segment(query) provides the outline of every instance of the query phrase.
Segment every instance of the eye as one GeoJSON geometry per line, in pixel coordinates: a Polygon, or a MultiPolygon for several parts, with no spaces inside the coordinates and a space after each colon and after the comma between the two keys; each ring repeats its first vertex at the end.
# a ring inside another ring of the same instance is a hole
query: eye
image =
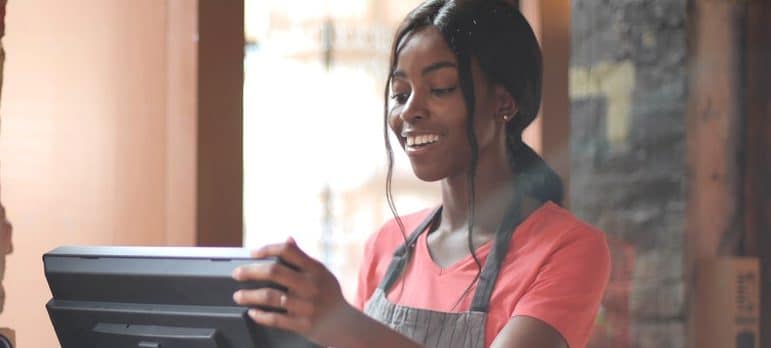
{"type": "Polygon", "coordinates": [[[448,95],[455,91],[457,88],[457,86],[451,86],[453,87],[443,88],[439,88],[431,89],[431,93],[435,96],[440,97],[448,95]]]}
{"type": "Polygon", "coordinates": [[[391,95],[391,99],[395,101],[398,104],[402,105],[406,103],[409,97],[409,93],[395,93],[391,95]]]}

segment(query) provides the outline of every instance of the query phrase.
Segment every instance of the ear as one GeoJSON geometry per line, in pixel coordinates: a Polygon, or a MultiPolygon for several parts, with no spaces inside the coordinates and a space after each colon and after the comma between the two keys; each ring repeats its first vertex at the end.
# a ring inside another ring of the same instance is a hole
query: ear
{"type": "Polygon", "coordinates": [[[506,89],[503,85],[496,84],[494,88],[495,98],[497,103],[496,110],[496,118],[497,118],[506,122],[510,121],[518,111],[518,107],[516,102],[509,92],[506,89]]]}

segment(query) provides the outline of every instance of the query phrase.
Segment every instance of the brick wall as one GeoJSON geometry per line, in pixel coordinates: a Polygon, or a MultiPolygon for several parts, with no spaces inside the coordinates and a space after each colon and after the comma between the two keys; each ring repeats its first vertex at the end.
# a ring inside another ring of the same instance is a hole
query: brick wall
{"type": "Polygon", "coordinates": [[[687,96],[686,51],[686,0],[574,0],[572,4],[572,54],[570,66],[571,123],[571,209],[579,216],[607,232],[610,238],[629,245],[634,252],[631,279],[629,298],[629,338],[633,347],[685,347],[685,290],[683,277],[684,240],[685,113],[687,96]]]}

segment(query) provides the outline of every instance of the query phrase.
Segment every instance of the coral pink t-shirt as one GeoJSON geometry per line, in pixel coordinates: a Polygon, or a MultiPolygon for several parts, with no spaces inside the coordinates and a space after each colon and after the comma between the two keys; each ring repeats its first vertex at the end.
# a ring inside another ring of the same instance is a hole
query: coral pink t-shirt
{"type": "MultiPolygon", "coordinates": [[[[485,330],[485,346],[489,347],[497,335],[513,316],[528,316],[541,320],[558,331],[571,348],[580,348],[586,345],[609,277],[610,257],[604,233],[579,220],[567,211],[553,203],[546,203],[531,214],[515,231],[491,297],[488,317],[485,330]]],[[[424,232],[416,242],[414,255],[401,276],[388,293],[389,300],[404,306],[447,312],[468,312],[476,285],[457,303],[477,274],[478,268],[470,254],[450,267],[442,268],[432,261],[424,232]]],[[[394,252],[404,241],[397,223],[392,219],[369,239],[365,247],[363,263],[359,275],[355,306],[362,310],[385,274],[394,252]]],[[[431,213],[430,209],[402,217],[407,236],[431,213]]],[[[475,252],[483,265],[493,245],[491,241],[480,246],[475,252]]]]}

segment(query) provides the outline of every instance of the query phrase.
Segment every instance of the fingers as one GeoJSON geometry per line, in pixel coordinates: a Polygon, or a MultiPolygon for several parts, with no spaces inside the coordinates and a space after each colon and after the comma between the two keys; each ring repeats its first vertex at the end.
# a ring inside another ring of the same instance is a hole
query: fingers
{"type": "Polygon", "coordinates": [[[240,305],[270,307],[277,308],[286,310],[286,315],[300,317],[307,317],[312,316],[314,307],[309,301],[276,289],[266,288],[251,290],[241,290],[234,293],[234,301],[240,305]]]}
{"type": "Polygon", "coordinates": [[[312,314],[313,307],[311,303],[307,301],[288,294],[276,289],[263,288],[254,290],[241,290],[234,293],[234,300],[237,304],[244,305],[250,305],[286,309],[285,313],[254,308],[248,310],[248,314],[255,323],[271,327],[275,327],[300,333],[308,332],[311,328],[310,319],[310,314],[312,314]]]}
{"type": "Polygon", "coordinates": [[[286,242],[275,244],[265,246],[253,252],[252,257],[257,258],[274,257],[278,257],[282,260],[302,270],[306,270],[314,268],[318,266],[318,263],[299,248],[299,247],[291,236],[286,242]]]}
{"type": "Polygon", "coordinates": [[[232,275],[238,281],[268,281],[285,287],[286,291],[268,288],[238,290],[233,297],[237,304],[252,307],[249,311],[250,318],[258,324],[280,328],[300,333],[311,332],[327,321],[326,317],[337,309],[340,303],[345,303],[337,280],[322,264],[309,256],[290,238],[286,242],[266,246],[252,253],[253,258],[262,258],[277,257],[284,262],[258,262],[237,268],[232,275]],[[275,312],[270,308],[285,309],[287,312],[275,312]]]}
{"type": "Polygon", "coordinates": [[[265,311],[257,309],[249,309],[248,314],[255,323],[266,326],[279,328],[290,331],[301,333],[309,332],[311,328],[310,321],[305,317],[293,317],[280,313],[265,311]]]}
{"type": "Polygon", "coordinates": [[[303,289],[308,288],[306,283],[308,280],[300,273],[279,262],[262,262],[243,266],[236,268],[233,272],[233,278],[238,281],[268,281],[285,287],[298,294],[304,294],[303,289]]]}

